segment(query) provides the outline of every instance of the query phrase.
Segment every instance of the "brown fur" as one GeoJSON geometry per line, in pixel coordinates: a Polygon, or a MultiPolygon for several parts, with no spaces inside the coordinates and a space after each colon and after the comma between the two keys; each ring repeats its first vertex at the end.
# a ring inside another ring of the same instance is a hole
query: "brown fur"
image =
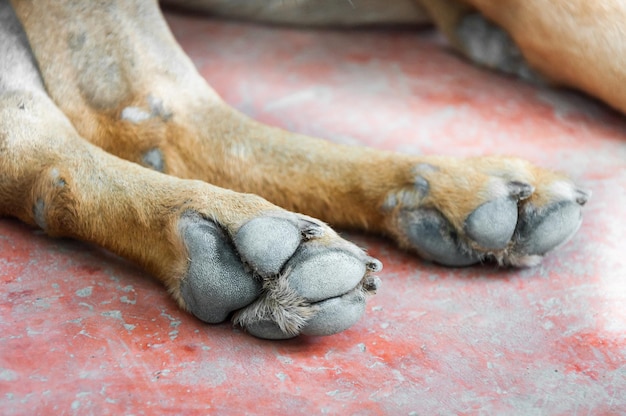
{"type": "Polygon", "coordinates": [[[583,0],[565,1],[523,0],[451,0],[442,1],[418,0],[428,9],[433,20],[451,40],[453,45],[463,53],[455,33],[455,28],[461,16],[473,10],[477,10],[508,33],[513,39],[530,65],[553,84],[576,88],[602,100],[622,112],[626,112],[626,98],[624,82],[626,63],[626,41],[623,27],[626,20],[626,3],[614,0],[587,1],[583,0]]]}
{"type": "MultiPolygon", "coordinates": [[[[463,160],[435,157],[414,157],[364,148],[347,147],[261,125],[227,106],[196,72],[167,29],[156,7],[148,2],[119,2],[113,15],[95,13],[77,3],[14,1],[14,8],[24,26],[51,101],[43,91],[17,92],[10,102],[23,105],[26,111],[7,105],[0,114],[8,122],[0,126],[1,171],[7,185],[0,186],[0,214],[15,216],[30,224],[42,226],[48,234],[94,242],[136,262],[164,281],[182,305],[176,289],[186,266],[186,254],[177,229],[178,217],[187,210],[194,210],[222,223],[231,233],[252,217],[281,207],[318,217],[336,226],[364,229],[389,235],[405,246],[410,246],[398,229],[397,212],[415,205],[437,207],[459,229],[469,213],[501,191],[490,186],[490,174],[530,182],[537,188],[563,178],[517,159],[492,157],[463,160]],[[164,175],[129,162],[146,165],[142,155],[154,148],[163,153],[164,175]],[[415,166],[431,166],[420,174],[429,182],[431,191],[425,198],[414,192],[415,166]],[[150,115],[140,124],[121,117],[129,106],[150,115]],[[37,218],[36,205],[46,206],[42,218],[37,218]],[[383,209],[390,197],[401,203],[383,209]],[[107,30],[90,31],[96,25],[107,30]],[[119,16],[135,16],[130,21],[119,16]]],[[[511,32],[532,64],[555,80],[579,87],[626,111],[621,82],[623,54],[607,46],[624,44],[610,41],[618,35],[607,30],[603,45],[588,45],[585,54],[576,46],[585,41],[576,26],[582,20],[626,18],[623,7],[592,7],[590,2],[490,1],[468,2],[511,32]],[[557,13],[565,7],[573,19],[563,21],[557,13]]],[[[451,37],[452,26],[467,8],[455,9],[453,2],[422,2],[451,37]]],[[[551,198],[548,190],[534,194],[529,201],[540,206],[551,198]]]]}

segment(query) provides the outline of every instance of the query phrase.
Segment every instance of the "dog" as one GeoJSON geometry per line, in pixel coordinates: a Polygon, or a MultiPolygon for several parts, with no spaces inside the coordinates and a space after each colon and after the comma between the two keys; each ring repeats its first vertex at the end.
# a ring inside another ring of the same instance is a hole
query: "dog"
{"type": "MultiPolygon", "coordinates": [[[[364,314],[366,297],[379,288],[382,263],[342,238],[326,224],[387,235],[401,247],[443,266],[461,267],[491,260],[505,266],[531,266],[570,238],[581,225],[581,208],[590,196],[567,177],[516,158],[491,156],[462,159],[439,156],[412,156],[360,147],[344,146],[262,125],[232,109],[206,84],[172,37],[156,2],[141,0],[108,0],[100,2],[41,2],[0,0],[0,213],[41,228],[49,235],[90,241],[138,264],[161,281],[181,307],[208,324],[231,319],[254,336],[271,339],[334,334],[352,326],[364,314]]],[[[590,40],[576,26],[576,19],[591,19],[621,10],[619,4],[573,2],[519,1],[382,1],[337,2],[317,0],[289,3],[277,0],[234,6],[227,0],[208,0],[170,3],[223,16],[293,24],[335,24],[404,23],[434,21],[458,51],[478,63],[526,77],[580,88],[623,110],[626,106],[611,81],[621,56],[610,62],[603,60],[611,47],[582,54],[575,46],[590,40]],[[590,61],[598,63],[592,75],[586,66],[590,61]],[[358,11],[345,15],[346,4],[358,11]]]]}

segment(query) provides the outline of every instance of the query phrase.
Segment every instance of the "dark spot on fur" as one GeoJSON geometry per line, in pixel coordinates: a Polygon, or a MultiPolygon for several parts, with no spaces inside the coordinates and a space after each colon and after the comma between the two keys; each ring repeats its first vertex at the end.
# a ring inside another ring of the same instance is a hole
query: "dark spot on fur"
{"type": "Polygon", "coordinates": [[[77,34],[75,33],[70,33],[68,37],[68,45],[72,50],[79,51],[84,45],[86,41],[86,36],[84,32],[82,32],[77,34]]]}
{"type": "Polygon", "coordinates": [[[142,160],[144,165],[152,169],[160,172],[164,172],[165,164],[163,155],[159,148],[153,148],[144,153],[142,160]]]}

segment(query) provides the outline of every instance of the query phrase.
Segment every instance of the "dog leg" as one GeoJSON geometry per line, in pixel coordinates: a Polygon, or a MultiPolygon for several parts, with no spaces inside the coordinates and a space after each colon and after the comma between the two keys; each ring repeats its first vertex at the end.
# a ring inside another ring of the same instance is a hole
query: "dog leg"
{"type": "Polygon", "coordinates": [[[626,74],[626,35],[623,28],[626,17],[626,3],[614,0],[590,2],[582,0],[566,1],[543,1],[539,0],[523,1],[510,0],[502,1],[470,0],[471,3],[493,22],[506,30],[519,47],[530,66],[555,83],[579,89],[605,101],[626,114],[626,93],[624,89],[626,74]]]}
{"type": "Polygon", "coordinates": [[[54,10],[40,10],[31,2],[19,3],[18,10],[28,29],[28,34],[51,95],[84,137],[117,155],[180,177],[200,179],[238,191],[256,193],[285,208],[321,218],[335,225],[370,230],[390,235],[402,245],[429,259],[448,265],[464,265],[491,259],[510,265],[533,265],[545,254],[568,239],[580,225],[580,207],[588,197],[564,177],[535,167],[524,161],[506,158],[482,158],[462,160],[431,157],[413,157],[365,148],[342,146],[261,125],[227,107],[204,82],[176,44],[155,7],[127,1],[110,3],[106,10],[82,10],[57,2],[54,10]]]}
{"type": "Polygon", "coordinates": [[[51,236],[64,236],[92,242],[139,264],[162,281],[182,307],[206,322],[222,322],[231,316],[251,333],[264,338],[288,338],[300,334],[323,335],[339,332],[354,324],[365,311],[365,294],[376,289],[378,280],[371,274],[381,268],[380,262],[365,255],[362,250],[338,237],[330,228],[315,219],[285,211],[254,195],[236,193],[197,181],[185,180],[162,174],[110,155],[82,139],[68,120],[47,96],[20,26],[6,2],[0,2],[0,191],[0,215],[9,215],[41,228],[51,236]]]}
{"type": "Polygon", "coordinates": [[[488,20],[479,12],[469,5],[458,0],[418,0],[429,13],[439,30],[445,34],[453,49],[474,63],[481,66],[507,74],[513,75],[534,83],[543,83],[544,79],[528,65],[520,50],[512,39],[504,30],[488,20]]]}
{"type": "Polygon", "coordinates": [[[95,243],[137,263],[163,281],[180,305],[204,321],[211,323],[223,322],[235,311],[236,321],[254,335],[265,338],[288,338],[298,334],[323,335],[339,332],[354,324],[364,312],[366,293],[376,289],[377,279],[370,275],[381,268],[380,262],[366,256],[360,249],[338,237],[332,230],[317,220],[285,211],[256,196],[235,193],[200,182],[183,180],[154,172],[108,154],[80,139],[67,121],[45,96],[21,91],[14,91],[0,96],[0,152],[2,156],[0,163],[0,215],[9,215],[40,227],[50,235],[74,238],[95,243]]]}
{"type": "Polygon", "coordinates": [[[454,1],[418,0],[429,10],[431,3],[439,3],[433,7],[453,9],[445,13],[454,15],[455,19],[437,19],[437,13],[430,13],[460,52],[478,63],[534,80],[547,81],[553,84],[576,88],[604,101],[626,114],[626,93],[624,89],[626,74],[626,35],[623,28],[626,17],[626,3],[615,0],[590,2],[585,0],[565,1],[531,0],[461,0],[481,14],[468,12],[454,1]]]}

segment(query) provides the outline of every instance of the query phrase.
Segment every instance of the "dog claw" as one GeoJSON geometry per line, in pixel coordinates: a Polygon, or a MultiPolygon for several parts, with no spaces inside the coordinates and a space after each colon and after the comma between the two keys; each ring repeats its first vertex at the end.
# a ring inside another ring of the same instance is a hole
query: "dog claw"
{"type": "Polygon", "coordinates": [[[517,181],[512,181],[507,184],[509,189],[511,197],[513,197],[519,200],[523,200],[526,199],[532,195],[534,191],[534,187],[529,184],[523,182],[517,181]]]}
{"type": "Polygon", "coordinates": [[[379,260],[372,257],[369,257],[365,260],[367,261],[366,266],[369,271],[374,272],[378,272],[382,270],[383,268],[383,264],[379,260]]]}
{"type": "Polygon", "coordinates": [[[320,237],[324,235],[324,230],[322,226],[315,222],[311,221],[307,219],[299,219],[299,225],[303,239],[307,240],[320,237]]]}
{"type": "Polygon", "coordinates": [[[592,192],[588,190],[576,189],[576,197],[575,199],[577,203],[581,206],[585,205],[588,200],[591,196],[592,192]]]}
{"type": "Polygon", "coordinates": [[[363,287],[367,292],[374,293],[377,291],[381,284],[381,279],[375,276],[366,276],[366,277],[363,282],[363,287]]]}

